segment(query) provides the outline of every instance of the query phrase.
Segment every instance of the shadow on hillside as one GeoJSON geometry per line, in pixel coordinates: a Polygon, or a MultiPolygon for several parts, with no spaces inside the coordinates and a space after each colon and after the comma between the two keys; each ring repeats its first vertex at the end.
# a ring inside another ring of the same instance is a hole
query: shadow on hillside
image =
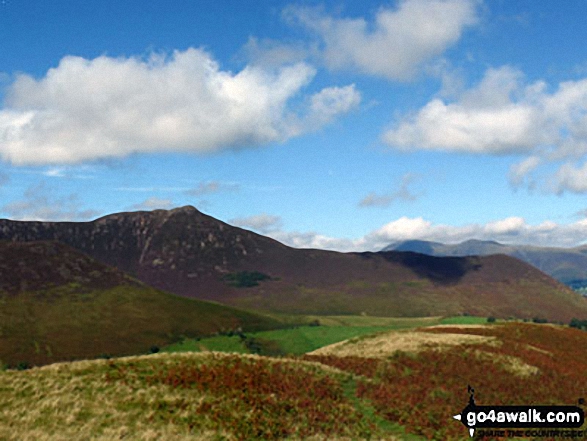
{"type": "Polygon", "coordinates": [[[479,270],[482,266],[477,259],[469,257],[437,257],[411,252],[392,252],[381,252],[377,253],[386,260],[406,266],[419,276],[426,278],[438,284],[456,284],[467,272],[479,270]]]}

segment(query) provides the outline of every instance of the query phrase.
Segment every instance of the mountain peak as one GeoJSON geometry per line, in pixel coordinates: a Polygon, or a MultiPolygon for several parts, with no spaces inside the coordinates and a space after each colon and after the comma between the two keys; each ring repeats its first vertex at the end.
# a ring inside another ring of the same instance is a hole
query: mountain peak
{"type": "Polygon", "coordinates": [[[178,207],[168,210],[169,212],[174,213],[184,213],[182,212],[188,213],[192,213],[196,212],[199,213],[201,212],[194,207],[195,206],[190,205],[186,205],[184,206],[178,207]]]}

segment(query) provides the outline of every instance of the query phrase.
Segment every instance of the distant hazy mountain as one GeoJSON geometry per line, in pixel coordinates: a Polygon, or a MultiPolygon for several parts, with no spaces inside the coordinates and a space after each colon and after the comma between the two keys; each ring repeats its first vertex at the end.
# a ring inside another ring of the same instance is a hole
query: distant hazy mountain
{"type": "Polygon", "coordinates": [[[416,240],[410,240],[391,244],[383,249],[383,251],[410,251],[419,252],[435,256],[460,256],[504,254],[518,258],[532,265],[563,283],[576,287],[587,286],[587,246],[571,248],[540,247],[524,245],[506,245],[491,241],[470,240],[457,244],[446,244],[416,240]]]}
{"type": "Polygon", "coordinates": [[[310,249],[294,249],[269,238],[222,222],[188,206],[175,209],[112,214],[90,222],[25,222],[0,220],[0,239],[15,242],[46,240],[60,241],[103,263],[113,266],[151,286],[188,297],[217,301],[234,306],[263,311],[308,314],[361,314],[388,316],[418,316],[466,314],[529,318],[541,316],[550,320],[567,321],[574,317],[587,319],[587,300],[537,269],[519,260],[504,255],[481,257],[436,257],[412,252],[347,253],[310,249]]]}

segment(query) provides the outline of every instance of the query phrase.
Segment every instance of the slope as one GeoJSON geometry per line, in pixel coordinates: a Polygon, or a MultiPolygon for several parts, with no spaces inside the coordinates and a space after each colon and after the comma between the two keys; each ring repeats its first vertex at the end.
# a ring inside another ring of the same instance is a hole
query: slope
{"type": "Polygon", "coordinates": [[[184,298],[154,289],[63,244],[55,242],[8,243],[0,241],[0,361],[12,366],[19,364],[43,364],[59,361],[103,356],[145,353],[155,346],[161,346],[177,341],[184,335],[194,337],[208,335],[218,331],[241,327],[252,331],[275,328],[281,326],[276,320],[213,303],[184,298]]]}

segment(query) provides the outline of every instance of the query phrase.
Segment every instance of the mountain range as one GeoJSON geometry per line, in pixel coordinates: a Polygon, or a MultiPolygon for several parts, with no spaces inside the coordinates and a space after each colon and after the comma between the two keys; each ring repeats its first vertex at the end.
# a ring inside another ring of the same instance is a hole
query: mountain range
{"type": "MultiPolygon", "coordinates": [[[[363,314],[383,316],[419,316],[467,314],[487,316],[528,318],[541,317],[555,321],[567,321],[574,317],[587,318],[587,300],[532,266],[513,257],[502,255],[455,257],[437,257],[419,253],[394,251],[355,253],[344,253],[312,249],[294,249],[267,237],[227,224],[187,206],[171,210],[143,211],[113,214],[88,222],[32,222],[0,220],[0,241],[20,244],[42,241],[59,242],[148,286],[184,297],[217,302],[235,307],[264,312],[296,314],[363,314]]],[[[16,279],[28,279],[26,265],[12,270],[16,279]]]]}
{"type": "Polygon", "coordinates": [[[542,247],[526,245],[507,245],[492,241],[470,240],[456,244],[445,244],[431,241],[413,240],[395,242],[387,246],[381,251],[406,251],[417,252],[434,256],[461,256],[480,255],[503,254],[515,257],[530,264],[563,283],[575,288],[587,287],[587,245],[571,248],[542,247]]]}

